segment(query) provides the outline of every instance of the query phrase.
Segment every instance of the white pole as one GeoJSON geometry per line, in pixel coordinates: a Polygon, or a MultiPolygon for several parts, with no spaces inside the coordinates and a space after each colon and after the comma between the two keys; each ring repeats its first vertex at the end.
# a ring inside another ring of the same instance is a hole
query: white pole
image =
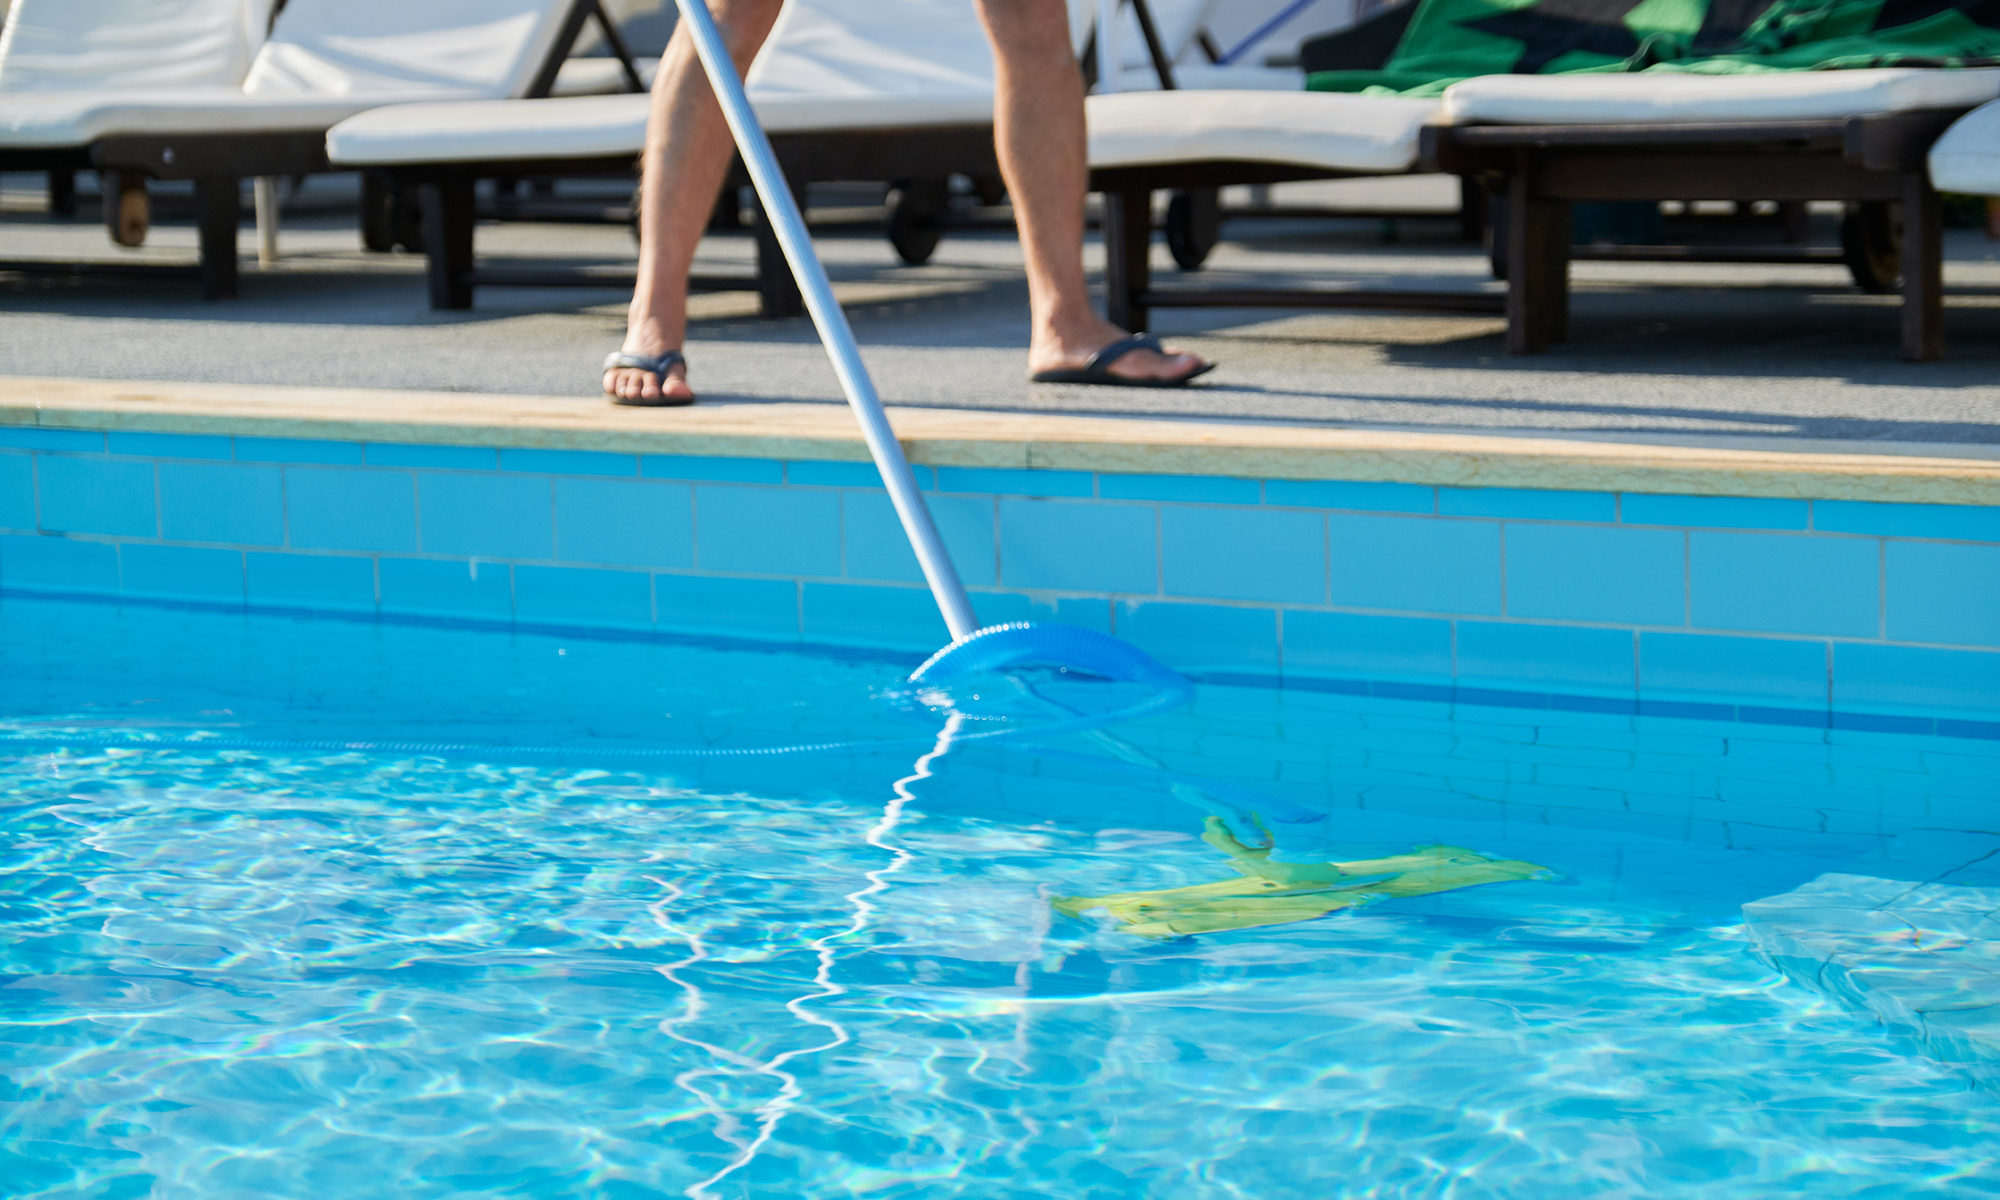
{"type": "Polygon", "coordinates": [[[789,262],[810,313],[931,590],[954,640],[967,636],[979,628],[966,593],[928,511],[857,348],[853,333],[838,303],[769,142],[756,116],[705,0],[676,0],[777,238],[789,262]]]}
{"type": "Polygon", "coordinates": [[[258,235],[258,258],[260,267],[268,268],[274,265],[279,257],[278,241],[280,218],[276,177],[256,177],[253,183],[254,209],[258,235]]]}

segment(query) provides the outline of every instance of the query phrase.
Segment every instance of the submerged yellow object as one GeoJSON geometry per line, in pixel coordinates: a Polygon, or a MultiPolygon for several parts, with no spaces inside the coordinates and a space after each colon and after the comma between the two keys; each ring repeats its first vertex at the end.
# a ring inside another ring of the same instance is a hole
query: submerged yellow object
{"type": "Polygon", "coordinates": [[[1073,918],[1102,907],[1136,935],[1170,937],[1276,925],[1313,919],[1334,911],[1392,898],[1406,898],[1483,884],[1547,876],[1547,869],[1524,861],[1495,859],[1457,846],[1425,846],[1405,855],[1366,860],[1304,864],[1273,862],[1271,844],[1249,847],[1237,839],[1220,817],[1206,819],[1203,840],[1225,853],[1240,877],[1178,888],[1053,899],[1056,910],[1073,918]]]}

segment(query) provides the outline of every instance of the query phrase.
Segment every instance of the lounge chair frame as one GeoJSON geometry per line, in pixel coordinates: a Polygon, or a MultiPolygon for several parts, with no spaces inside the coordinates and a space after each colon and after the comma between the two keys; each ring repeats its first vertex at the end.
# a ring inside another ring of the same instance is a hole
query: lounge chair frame
{"type": "Polygon", "coordinates": [[[1815,120],[1734,123],[1432,126],[1424,129],[1420,161],[1431,169],[1479,176],[1495,194],[1506,198],[1504,236],[1510,263],[1507,282],[1507,350],[1515,354],[1536,354],[1568,337],[1571,206],[1574,202],[1635,200],[1836,201],[1899,206],[1901,214],[1901,351],[1907,361],[1933,360],[1943,353],[1941,205],[1924,163],[1930,145],[1968,108],[1953,107],[1815,120]]]}
{"type": "MultiPolygon", "coordinates": [[[[239,132],[107,135],[85,147],[25,150],[0,149],[0,171],[49,171],[53,175],[91,169],[105,173],[107,195],[151,181],[193,181],[199,246],[199,266],[117,263],[70,264],[36,260],[0,260],[0,270],[19,273],[139,275],[197,275],[204,300],[234,299],[239,290],[237,241],[243,215],[240,184],[244,178],[302,176],[335,170],[326,155],[325,129],[276,132],[239,132]]],[[[528,91],[531,97],[546,96],[585,25],[596,20],[634,89],[645,90],[616,24],[598,0],[570,0],[570,7],[528,91]]],[[[106,204],[107,221],[116,220],[116,204],[106,204]]]]}
{"type": "Polygon", "coordinates": [[[1271,288],[1156,286],[1151,277],[1154,193],[1288,182],[1377,176],[1274,163],[1213,161],[1099,168],[1091,172],[1091,188],[1104,196],[1103,225],[1107,319],[1134,332],[1148,329],[1154,308],[1299,308],[1501,313],[1505,297],[1490,291],[1315,287],[1271,288]]]}
{"type": "MultiPolygon", "coordinates": [[[[438,309],[470,309],[478,286],[631,286],[631,268],[480,268],[474,254],[477,185],[483,180],[632,176],[637,162],[633,155],[593,159],[571,158],[377,167],[397,188],[415,189],[420,198],[431,306],[438,309]]],[[[990,124],[880,128],[771,134],[772,145],[795,193],[816,182],[923,179],[937,176],[943,163],[955,172],[979,176],[999,173],[990,124]]],[[[697,291],[755,290],[764,316],[787,317],[801,315],[804,306],[770,225],[760,209],[755,223],[756,267],[754,277],[697,274],[689,282],[697,291]]],[[[748,180],[737,167],[725,187],[739,187],[748,180]]]]}

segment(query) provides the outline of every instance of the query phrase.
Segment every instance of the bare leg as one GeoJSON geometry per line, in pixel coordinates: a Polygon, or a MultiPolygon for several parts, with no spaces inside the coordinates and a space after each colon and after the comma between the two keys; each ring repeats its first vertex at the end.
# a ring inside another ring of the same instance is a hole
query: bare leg
{"type": "MultiPolygon", "coordinates": [[[[995,50],[997,66],[996,141],[1003,174],[1014,202],[1026,258],[1032,320],[1030,367],[1032,371],[1081,366],[1092,354],[1126,333],[1100,318],[1090,304],[1082,264],[1087,186],[1087,154],[1082,77],[1071,46],[1065,0],[979,0],[981,15],[995,50]]],[[[1193,355],[1134,352],[1115,361],[1111,373],[1136,379],[1181,376],[1203,364],[1193,355]]]]}
{"type": "MultiPolygon", "coordinates": [[[[665,54],[654,87],[642,168],[638,277],[623,350],[648,356],[681,347],[685,338],[688,279],[696,249],[734,154],[732,139],[686,29],[677,29],[665,54]]],[[[746,70],[773,26],[784,0],[711,0],[711,5],[739,71],[746,70]]],[[[682,368],[677,368],[665,381],[648,372],[625,369],[605,372],[603,390],[617,399],[642,402],[693,398],[682,368]]]]}

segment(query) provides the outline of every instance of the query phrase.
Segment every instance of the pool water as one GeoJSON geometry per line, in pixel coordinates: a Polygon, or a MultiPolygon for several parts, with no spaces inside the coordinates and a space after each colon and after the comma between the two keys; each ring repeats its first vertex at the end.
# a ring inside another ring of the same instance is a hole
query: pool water
{"type": "MultiPolygon", "coordinates": [[[[1892,871],[1898,848],[1985,802],[1993,746],[1938,739],[1446,705],[1204,683],[1192,708],[1091,733],[1038,737],[1026,701],[953,697],[986,736],[940,747],[940,700],[899,693],[910,661],[719,646],[7,599],[0,606],[0,1187],[7,1197],[1500,1197],[1976,1196],[2000,1192],[2000,1093],[1873,1020],[1783,976],[1752,954],[1740,907],[1838,871],[1892,871]],[[1206,815],[1241,823],[1264,796],[1281,859],[1361,858],[1439,841],[1548,866],[1553,876],[1383,903],[1317,920],[1185,939],[1141,939],[1107,919],[1060,917],[1050,899],[1226,879],[1228,863],[1198,837],[1206,815]],[[744,752],[839,742],[812,754],[744,752]]],[[[1087,710],[1092,689],[1051,680],[1044,692],[1087,710]]]]}

